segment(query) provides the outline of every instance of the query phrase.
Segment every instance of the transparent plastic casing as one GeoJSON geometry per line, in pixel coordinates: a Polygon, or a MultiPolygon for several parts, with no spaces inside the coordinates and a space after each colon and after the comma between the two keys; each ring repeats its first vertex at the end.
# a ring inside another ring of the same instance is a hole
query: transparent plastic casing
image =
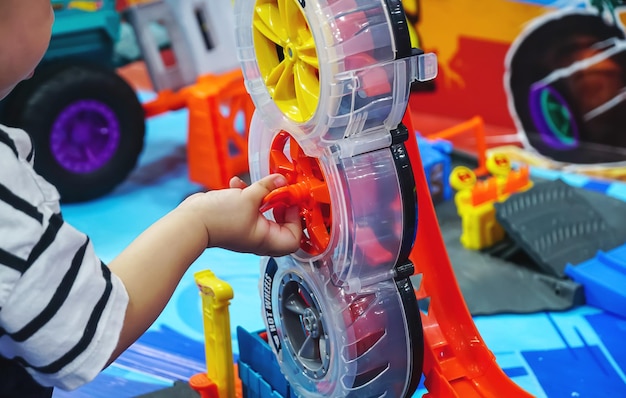
{"type": "MultiPolygon", "coordinates": [[[[357,291],[363,286],[393,278],[395,265],[399,254],[402,237],[403,218],[400,187],[396,168],[389,148],[384,148],[349,157],[341,156],[341,145],[323,147],[321,155],[318,159],[331,197],[332,223],[330,242],[326,250],[318,256],[312,257],[302,250],[293,255],[300,261],[310,263],[322,260],[330,264],[333,280],[349,292],[357,291]]],[[[249,143],[249,158],[251,178],[255,181],[269,174],[269,151],[263,151],[258,148],[270,148],[274,138],[281,130],[269,128],[259,116],[258,112],[254,113],[250,127],[254,134],[250,134],[249,143]]]]}
{"type": "Polygon", "coordinates": [[[259,283],[266,307],[266,321],[269,333],[269,342],[281,363],[281,369],[298,397],[313,398],[354,397],[405,397],[411,367],[410,360],[411,351],[407,333],[406,316],[398,291],[393,280],[385,281],[361,290],[358,294],[350,294],[336,286],[327,272],[327,267],[321,262],[302,262],[292,257],[264,258],[261,265],[261,275],[273,275],[273,278],[263,278],[259,283]],[[315,330],[319,335],[314,337],[321,348],[320,363],[315,363],[301,353],[302,346],[310,343],[298,341],[297,336],[287,336],[284,332],[290,329],[288,324],[290,316],[285,306],[284,287],[289,282],[299,284],[304,291],[314,298],[311,306],[321,319],[315,330]],[[360,348],[360,343],[376,335],[378,339],[367,351],[360,348]],[[371,372],[377,375],[363,383],[362,376],[371,372]]]}
{"type": "MultiPolygon", "coordinates": [[[[368,136],[366,140],[349,141],[353,146],[366,142],[371,146],[390,146],[390,137],[384,130],[396,128],[403,116],[407,106],[411,81],[433,79],[437,72],[436,57],[432,54],[423,54],[396,60],[397,51],[386,2],[382,0],[359,2],[352,0],[330,0],[308,1],[302,11],[309,24],[318,50],[320,93],[317,109],[310,119],[301,123],[296,122],[281,112],[269,94],[260,72],[256,57],[253,36],[251,29],[255,0],[242,0],[235,3],[235,23],[238,52],[248,91],[267,125],[286,130],[298,138],[300,145],[308,155],[315,156],[318,146],[355,136],[368,136]]],[[[364,150],[355,149],[343,151],[356,153],[364,150]]]]}
{"type": "MultiPolygon", "coordinates": [[[[431,80],[437,73],[436,55],[415,53],[399,59],[393,27],[386,0],[288,0],[298,4],[314,40],[319,64],[319,98],[316,109],[306,121],[296,121],[282,111],[270,95],[258,64],[252,24],[256,5],[265,11],[263,23],[272,24],[273,18],[281,18],[279,7],[287,7],[286,3],[256,0],[238,0],[235,4],[236,38],[246,86],[257,108],[251,121],[248,145],[251,180],[256,181],[273,172],[272,160],[293,161],[292,165],[281,164],[287,169],[306,159],[291,159],[302,154],[290,150],[289,145],[297,144],[307,156],[317,160],[322,176],[316,176],[328,187],[330,208],[329,243],[313,253],[302,249],[290,256],[263,259],[260,286],[265,321],[270,344],[277,355],[283,372],[298,397],[401,397],[407,395],[413,376],[412,351],[420,348],[412,345],[403,301],[395,282],[396,268],[405,240],[415,236],[405,236],[404,206],[415,206],[403,201],[401,182],[392,150],[392,131],[400,124],[407,107],[411,81],[431,80]],[[281,154],[276,154],[275,140],[285,132],[292,137],[281,154]]],[[[273,38],[268,46],[262,47],[272,52],[273,38]]],[[[290,172],[299,172],[296,166],[290,172]]]]}

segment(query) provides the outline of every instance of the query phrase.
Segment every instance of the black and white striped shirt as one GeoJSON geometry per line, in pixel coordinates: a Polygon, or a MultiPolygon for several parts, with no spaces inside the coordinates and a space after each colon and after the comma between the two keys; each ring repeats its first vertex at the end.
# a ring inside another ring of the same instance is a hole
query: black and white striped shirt
{"type": "Polygon", "coordinates": [[[122,283],[98,258],[88,237],[63,221],[60,212],[58,192],[32,169],[33,153],[30,138],[21,130],[0,126],[0,355],[22,365],[41,385],[73,389],[93,379],[105,365],[117,343],[128,301],[128,296],[122,283]]]}

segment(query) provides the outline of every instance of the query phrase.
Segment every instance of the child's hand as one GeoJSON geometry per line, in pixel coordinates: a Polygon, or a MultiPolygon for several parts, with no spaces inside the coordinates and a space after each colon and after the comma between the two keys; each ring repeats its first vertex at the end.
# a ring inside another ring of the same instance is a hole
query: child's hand
{"type": "Polygon", "coordinates": [[[287,184],[283,175],[275,174],[266,177],[248,187],[241,179],[234,177],[230,183],[231,188],[192,195],[179,206],[179,210],[191,210],[205,225],[208,235],[208,247],[219,247],[239,252],[249,252],[261,255],[279,256],[291,253],[298,249],[302,232],[298,209],[294,207],[275,212],[276,222],[268,220],[259,211],[263,198],[273,190],[287,184]]]}

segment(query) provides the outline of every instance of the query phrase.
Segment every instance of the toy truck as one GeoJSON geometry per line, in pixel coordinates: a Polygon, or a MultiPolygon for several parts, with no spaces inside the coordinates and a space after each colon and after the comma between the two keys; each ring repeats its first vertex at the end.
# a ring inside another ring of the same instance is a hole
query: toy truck
{"type": "Polygon", "coordinates": [[[123,180],[134,167],[143,146],[145,126],[143,109],[133,89],[115,72],[113,64],[114,46],[118,38],[121,20],[113,0],[94,3],[94,10],[88,11],[83,7],[71,7],[76,2],[54,0],[55,19],[50,46],[33,78],[18,85],[12,94],[2,103],[1,116],[2,123],[26,129],[31,135],[36,153],[35,169],[57,187],[64,201],[71,202],[92,199],[110,191],[123,180]]]}
{"type": "Polygon", "coordinates": [[[244,133],[252,112],[245,113],[246,96],[234,49],[234,31],[211,29],[218,21],[225,22],[233,18],[230,0],[139,1],[92,0],[88,1],[52,0],[55,16],[51,44],[33,78],[19,84],[11,95],[0,103],[0,122],[25,129],[31,135],[36,153],[35,169],[58,188],[63,202],[75,202],[93,199],[110,192],[125,179],[135,166],[143,147],[146,118],[172,109],[189,108],[189,141],[194,143],[194,152],[188,157],[195,161],[189,172],[195,181],[213,189],[224,185],[225,176],[243,172],[247,166],[247,150],[245,133],[228,137],[236,116],[244,116],[238,130],[244,133]],[[132,87],[115,72],[115,48],[123,19],[131,23],[154,87],[159,93],[156,100],[142,105],[132,87]],[[155,24],[167,31],[170,46],[164,51],[154,37],[153,30],[155,24]],[[237,100],[231,107],[232,115],[220,118],[219,111],[227,101],[215,98],[223,93],[237,100]],[[243,158],[235,156],[220,148],[239,148],[243,158]],[[233,70],[238,73],[222,78],[222,74],[233,70]]]}

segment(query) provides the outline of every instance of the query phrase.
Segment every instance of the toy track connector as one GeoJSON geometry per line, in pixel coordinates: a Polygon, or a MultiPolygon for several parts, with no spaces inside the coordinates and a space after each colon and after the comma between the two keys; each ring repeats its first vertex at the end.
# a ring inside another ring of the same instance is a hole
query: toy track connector
{"type": "Polygon", "coordinates": [[[218,398],[220,397],[217,386],[214,382],[210,380],[210,379],[206,373],[200,373],[192,376],[189,380],[189,386],[199,394],[201,398],[218,398]]]}
{"type": "Polygon", "coordinates": [[[478,180],[474,172],[465,166],[458,166],[450,173],[450,185],[456,190],[455,201],[458,213],[462,220],[462,229],[461,242],[466,249],[479,250],[492,246],[502,240],[505,236],[505,231],[496,219],[496,213],[495,204],[506,201],[510,195],[530,189],[534,185],[530,179],[529,169],[527,165],[521,165],[518,170],[513,170],[509,159],[505,154],[495,153],[487,157],[486,168],[492,176],[478,180]]]}

